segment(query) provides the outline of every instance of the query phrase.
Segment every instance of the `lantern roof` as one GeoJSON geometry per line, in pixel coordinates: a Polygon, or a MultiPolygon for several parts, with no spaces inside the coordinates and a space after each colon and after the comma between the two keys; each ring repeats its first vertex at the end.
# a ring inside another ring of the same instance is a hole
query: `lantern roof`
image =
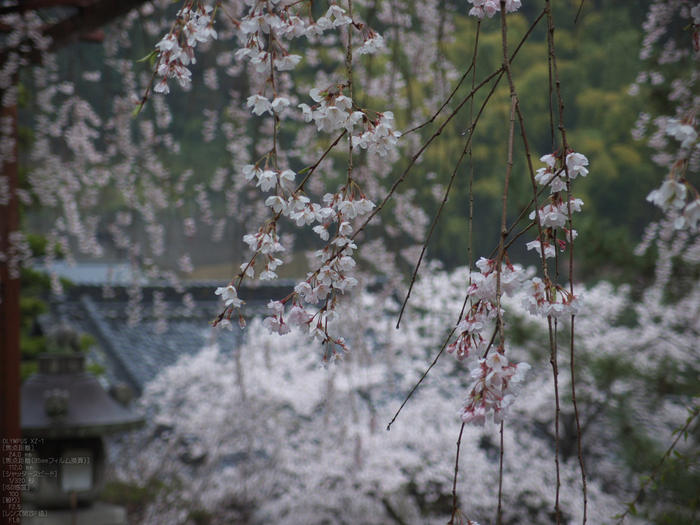
{"type": "Polygon", "coordinates": [[[21,388],[21,427],[24,438],[62,438],[95,437],[110,433],[133,430],[144,425],[144,418],[128,409],[112,398],[93,375],[85,371],[85,355],[74,354],[45,354],[39,357],[39,371],[26,379],[21,388]]]}

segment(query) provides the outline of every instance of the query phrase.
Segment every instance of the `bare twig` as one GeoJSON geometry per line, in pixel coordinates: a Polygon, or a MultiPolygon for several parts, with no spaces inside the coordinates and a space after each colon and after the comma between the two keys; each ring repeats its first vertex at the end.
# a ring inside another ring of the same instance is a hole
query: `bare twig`
{"type": "MultiPolygon", "coordinates": [[[[436,138],[441,134],[446,126],[457,114],[461,109],[478,91],[495,77],[498,76],[497,83],[504,75],[502,66],[489,75],[483,80],[466,96],[438,129],[413,156],[405,170],[393,184],[384,200],[378,205],[353,235],[351,239],[355,239],[357,235],[365,229],[375,216],[384,206],[393,195],[400,184],[404,182],[405,178],[410,170],[417,160],[432,142],[436,138]]],[[[547,11],[543,11],[533,23],[521,40],[518,46],[510,58],[511,63],[526,40],[527,40],[538,23],[545,15],[547,11]]]]}
{"type": "Polygon", "coordinates": [[[500,437],[499,470],[499,477],[498,498],[497,521],[497,525],[501,525],[502,515],[502,482],[503,478],[504,450],[504,424],[505,423],[501,422],[500,427],[500,437]]]}
{"type": "MultiPolygon", "coordinates": [[[[434,219],[427,237],[423,245],[419,259],[414,270],[409,288],[398,317],[396,328],[398,329],[418,274],[429,241],[432,235],[438,220],[448,199],[457,171],[465,155],[471,152],[472,138],[478,121],[488,102],[493,95],[497,86],[503,75],[502,71],[478,112],[476,119],[473,119],[473,96],[470,100],[471,104],[470,113],[470,125],[467,131],[469,135],[459,159],[452,174],[441,205],[434,219]]],[[[473,211],[473,158],[470,162],[470,206],[469,239],[470,269],[472,266],[472,255],[471,246],[473,211]]],[[[475,83],[475,70],[479,31],[477,28],[477,35],[475,45],[475,53],[470,67],[465,75],[471,70],[474,75],[472,79],[472,93],[476,92],[475,83]]],[[[514,58],[520,48],[535,26],[544,15],[544,10],[530,28],[519,44],[510,60],[514,58]]],[[[521,218],[527,212],[527,208],[520,214],[521,218]]],[[[465,79],[463,75],[461,82],[465,79]]]]}
{"type": "Polygon", "coordinates": [[[462,423],[460,430],[458,439],[456,445],[457,449],[456,454],[455,467],[453,483],[453,488],[452,492],[453,496],[453,502],[451,518],[447,525],[454,525],[454,521],[458,510],[458,502],[456,490],[457,485],[457,481],[459,466],[459,461],[461,442],[462,437],[465,425],[465,423],[462,423]]]}
{"type": "Polygon", "coordinates": [[[685,435],[692,422],[700,415],[700,404],[693,411],[682,428],[678,430],[678,434],[676,438],[666,451],[652,473],[642,485],[632,502],[627,505],[627,510],[621,515],[615,518],[619,518],[618,525],[621,525],[627,515],[636,513],[635,505],[642,495],[649,483],[654,480],[660,469],[675,449],[676,446],[681,437],[685,435]]]}
{"type": "Polygon", "coordinates": [[[431,364],[428,368],[423,374],[419,380],[402,403],[398,410],[395,414],[392,419],[387,426],[387,431],[390,431],[390,427],[395,421],[403,408],[406,404],[410,398],[420,385],[429,372],[437,362],[445,349],[449,340],[455,332],[456,328],[454,328],[451,332],[435,358],[431,364]]]}
{"type": "Polygon", "coordinates": [[[580,422],[578,406],[576,397],[575,374],[575,362],[574,339],[575,332],[574,327],[575,316],[571,317],[570,337],[571,341],[570,354],[570,361],[572,389],[572,398],[577,430],[577,452],[582,478],[582,487],[584,504],[583,511],[583,517],[582,524],[585,525],[587,520],[587,479],[582,452],[582,430],[580,422]]]}

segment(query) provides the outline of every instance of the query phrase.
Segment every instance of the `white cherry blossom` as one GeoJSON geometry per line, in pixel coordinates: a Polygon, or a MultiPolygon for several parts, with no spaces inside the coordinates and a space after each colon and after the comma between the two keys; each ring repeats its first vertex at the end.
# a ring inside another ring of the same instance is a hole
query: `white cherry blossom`
{"type": "Polygon", "coordinates": [[[242,306],[244,302],[238,298],[236,288],[230,284],[225,287],[220,287],[216,289],[215,294],[220,295],[225,302],[226,307],[231,306],[238,308],[242,306]]]}
{"type": "Polygon", "coordinates": [[[698,137],[698,133],[693,126],[686,122],[675,119],[669,119],[666,128],[666,133],[672,136],[681,143],[681,148],[686,148],[695,143],[698,137]]]}
{"type": "Polygon", "coordinates": [[[248,98],[247,102],[247,106],[253,108],[253,113],[257,115],[261,115],[266,112],[272,114],[272,105],[269,100],[265,97],[259,94],[255,94],[248,98]]]}
{"type": "Polygon", "coordinates": [[[647,196],[646,200],[660,207],[662,210],[667,211],[669,208],[680,209],[685,205],[686,195],[686,186],[674,180],[666,180],[659,189],[654,190],[647,196]]]}

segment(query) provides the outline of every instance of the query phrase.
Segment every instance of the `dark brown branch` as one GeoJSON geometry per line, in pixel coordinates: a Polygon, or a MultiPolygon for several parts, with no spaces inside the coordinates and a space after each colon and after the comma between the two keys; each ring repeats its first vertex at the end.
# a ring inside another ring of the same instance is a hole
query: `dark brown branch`
{"type": "Polygon", "coordinates": [[[458,510],[458,502],[456,490],[457,485],[457,481],[459,466],[459,461],[461,442],[462,437],[465,424],[464,421],[461,426],[458,439],[456,445],[457,449],[456,453],[455,468],[454,473],[452,494],[453,496],[453,502],[451,518],[447,525],[454,525],[454,521],[458,510]]]}
{"type": "MultiPolygon", "coordinates": [[[[146,0],[99,0],[91,2],[74,2],[74,5],[81,5],[77,12],[42,30],[42,35],[53,39],[47,51],[55,51],[68,44],[83,38],[91,38],[99,28],[119,17],[144,4],[146,0]]],[[[4,63],[10,53],[19,53],[29,58],[33,62],[38,64],[41,60],[41,52],[34,47],[34,42],[26,38],[17,46],[0,50],[0,64],[4,63]]],[[[59,1],[55,3],[47,0],[39,3],[52,7],[58,5],[66,5],[59,1]]]]}

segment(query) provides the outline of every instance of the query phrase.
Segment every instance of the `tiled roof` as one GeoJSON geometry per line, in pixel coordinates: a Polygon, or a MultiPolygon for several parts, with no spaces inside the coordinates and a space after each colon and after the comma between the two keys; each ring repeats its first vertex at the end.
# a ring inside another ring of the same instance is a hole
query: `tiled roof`
{"type": "Polygon", "coordinates": [[[43,264],[35,264],[34,269],[41,272],[49,273],[51,272],[78,285],[107,285],[124,286],[132,284],[135,281],[141,284],[146,284],[147,280],[143,274],[139,271],[135,271],[129,263],[117,262],[81,262],[75,265],[70,265],[66,260],[57,260],[52,263],[50,268],[43,264]]]}
{"type": "MultiPolygon", "coordinates": [[[[70,289],[60,307],[66,320],[75,326],[77,330],[91,334],[97,341],[99,348],[93,352],[93,360],[103,365],[107,370],[108,382],[123,381],[129,384],[139,396],[149,381],[153,380],[160,371],[176,362],[181,356],[195,354],[214,338],[226,341],[226,346],[234,346],[240,343],[243,332],[237,329],[233,331],[211,329],[209,323],[221,310],[221,305],[214,293],[214,288],[210,284],[193,286],[187,289],[194,299],[195,306],[190,313],[183,306],[182,295],[167,287],[148,287],[143,289],[143,299],[140,304],[142,321],[130,326],[128,319],[128,300],[126,288],[115,286],[113,298],[102,298],[102,286],[77,286],[70,289]],[[153,294],[157,290],[164,294],[166,308],[164,318],[159,320],[154,317],[153,294]]],[[[291,287],[283,285],[240,290],[240,296],[247,301],[242,311],[246,317],[267,311],[266,305],[272,297],[277,299],[289,294],[291,287]]]]}

